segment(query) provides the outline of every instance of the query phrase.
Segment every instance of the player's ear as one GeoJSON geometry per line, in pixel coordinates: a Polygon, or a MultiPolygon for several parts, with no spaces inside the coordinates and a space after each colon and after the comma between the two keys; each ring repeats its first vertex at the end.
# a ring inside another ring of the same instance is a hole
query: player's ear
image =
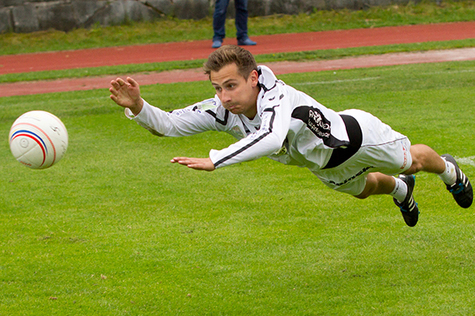
{"type": "Polygon", "coordinates": [[[249,76],[249,78],[251,81],[252,87],[256,87],[258,84],[258,75],[259,77],[257,70],[252,70],[249,76]]]}

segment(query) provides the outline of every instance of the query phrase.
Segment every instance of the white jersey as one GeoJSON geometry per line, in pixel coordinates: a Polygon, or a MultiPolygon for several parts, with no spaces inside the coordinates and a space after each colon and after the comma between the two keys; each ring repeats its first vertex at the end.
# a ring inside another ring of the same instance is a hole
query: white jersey
{"type": "Polygon", "coordinates": [[[292,88],[276,78],[272,71],[266,66],[258,66],[260,89],[257,101],[257,115],[251,120],[244,115],[233,114],[224,108],[217,96],[184,108],[170,112],[165,112],[145,102],[142,111],[135,117],[126,109],[126,115],[154,134],[160,136],[186,136],[212,130],[227,132],[239,140],[228,147],[220,150],[211,150],[209,155],[216,168],[251,160],[266,156],[285,164],[297,165],[315,171],[325,166],[330,158],[333,149],[349,145],[349,138],[345,124],[341,116],[334,111],[325,107],[304,93],[292,88]]]}

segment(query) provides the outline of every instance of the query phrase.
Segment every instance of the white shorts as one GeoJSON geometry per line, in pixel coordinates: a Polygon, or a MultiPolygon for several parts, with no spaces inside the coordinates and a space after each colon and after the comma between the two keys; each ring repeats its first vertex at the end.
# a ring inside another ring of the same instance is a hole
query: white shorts
{"type": "Polygon", "coordinates": [[[373,172],[380,172],[387,175],[394,175],[402,173],[412,165],[412,158],[410,152],[411,143],[407,137],[395,131],[389,126],[381,121],[376,117],[366,112],[358,110],[347,110],[339,113],[353,116],[358,122],[362,131],[362,144],[359,150],[351,157],[343,163],[336,167],[327,169],[323,169],[313,172],[325,185],[335,190],[353,195],[358,195],[362,193],[365,187],[367,174],[373,172]]]}

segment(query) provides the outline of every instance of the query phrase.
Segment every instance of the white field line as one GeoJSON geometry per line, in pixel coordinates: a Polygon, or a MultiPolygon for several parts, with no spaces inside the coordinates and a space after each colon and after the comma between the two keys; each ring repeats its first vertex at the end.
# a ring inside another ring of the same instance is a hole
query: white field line
{"type": "Polygon", "coordinates": [[[457,162],[458,163],[468,165],[475,167],[475,156],[471,156],[469,157],[460,158],[456,157],[455,158],[457,162]]]}
{"type": "Polygon", "coordinates": [[[314,85],[331,84],[349,82],[365,81],[370,80],[375,80],[382,79],[379,77],[368,77],[366,78],[347,79],[337,80],[328,81],[310,82],[294,83],[291,85],[314,85]]]}
{"type": "Polygon", "coordinates": [[[464,73],[468,73],[475,72],[475,69],[466,69],[464,70],[443,71],[431,72],[425,73],[421,73],[421,75],[426,75],[443,74],[453,74],[464,73]]]}
{"type": "MultiPolygon", "coordinates": [[[[381,77],[367,77],[367,78],[346,79],[338,80],[324,81],[312,82],[308,82],[294,83],[291,85],[314,85],[333,84],[337,83],[354,82],[372,80],[384,79],[381,77]]],[[[446,74],[468,73],[475,72],[475,69],[467,69],[463,70],[443,71],[442,71],[426,73],[421,73],[421,75],[425,75],[446,74]]]]}

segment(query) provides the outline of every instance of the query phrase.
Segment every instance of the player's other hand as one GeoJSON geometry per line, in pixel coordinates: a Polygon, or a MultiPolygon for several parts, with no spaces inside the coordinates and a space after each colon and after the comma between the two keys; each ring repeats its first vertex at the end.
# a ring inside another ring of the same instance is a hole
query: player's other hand
{"type": "Polygon", "coordinates": [[[139,85],[133,78],[127,77],[125,82],[123,79],[119,78],[111,81],[111,85],[109,89],[111,93],[110,98],[116,103],[120,106],[129,108],[134,115],[138,115],[142,109],[143,105],[143,101],[140,95],[140,90],[139,85]]]}
{"type": "Polygon", "coordinates": [[[171,163],[178,163],[186,166],[193,169],[198,170],[212,171],[216,169],[210,158],[196,158],[180,157],[176,157],[172,159],[171,158],[171,163]]]}

